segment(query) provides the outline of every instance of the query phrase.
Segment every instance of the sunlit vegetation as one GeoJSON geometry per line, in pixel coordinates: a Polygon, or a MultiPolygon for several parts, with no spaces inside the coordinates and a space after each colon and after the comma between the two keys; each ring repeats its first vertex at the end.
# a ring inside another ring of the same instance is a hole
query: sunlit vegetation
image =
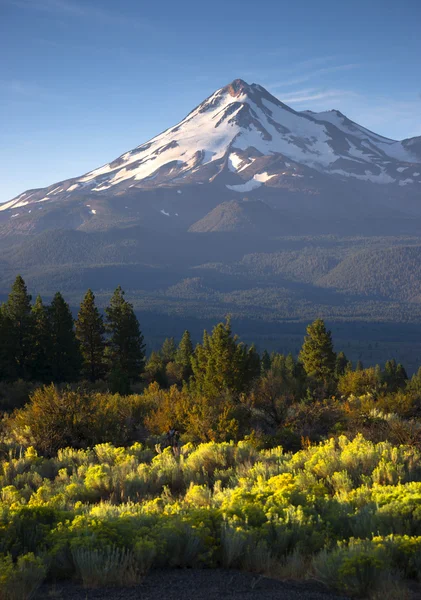
{"type": "Polygon", "coordinates": [[[158,567],[215,567],[236,568],[282,578],[312,578],[353,597],[409,599],[408,581],[418,579],[421,567],[421,371],[409,379],[403,366],[390,359],[384,366],[352,365],[343,352],[336,351],[331,335],[320,318],[310,325],[298,356],[262,353],[242,343],[233,333],[229,319],[204,334],[202,342],[195,347],[187,330],[180,341],[166,338],[160,350],[145,357],[142,332],[133,311],[118,287],[104,318],[96,308],[93,293],[87,292],[75,325],[64,299],[58,294],[47,308],[39,298],[32,306],[23,281],[18,278],[8,302],[0,309],[0,326],[13,344],[0,360],[14,370],[3,369],[0,394],[3,410],[0,428],[0,600],[29,599],[43,581],[77,580],[87,587],[137,584],[149,570],[158,567]]]}

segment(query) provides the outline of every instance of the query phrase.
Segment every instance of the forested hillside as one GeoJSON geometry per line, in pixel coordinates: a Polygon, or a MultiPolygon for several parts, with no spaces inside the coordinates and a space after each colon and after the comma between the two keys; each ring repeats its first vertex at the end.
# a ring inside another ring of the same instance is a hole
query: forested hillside
{"type": "Polygon", "coordinates": [[[29,600],[45,580],[41,593],[50,595],[61,581],[79,581],[85,587],[138,585],[152,568],[190,567],[238,569],[277,578],[316,581],[349,597],[399,599],[417,598],[421,543],[418,513],[421,481],[421,369],[409,378],[404,366],[391,359],[373,368],[351,362],[335,343],[321,318],[308,325],[297,356],[258,351],[235,336],[229,319],[204,332],[201,342],[195,345],[188,330],[177,340],[168,336],[157,351],[146,353],[143,334],[131,304],[118,286],[103,315],[97,308],[93,291],[87,290],[75,321],[63,296],[57,291],[50,304],[32,300],[21,277],[17,277],[7,300],[0,308],[0,413],[0,593],[8,600],[29,600]]]}

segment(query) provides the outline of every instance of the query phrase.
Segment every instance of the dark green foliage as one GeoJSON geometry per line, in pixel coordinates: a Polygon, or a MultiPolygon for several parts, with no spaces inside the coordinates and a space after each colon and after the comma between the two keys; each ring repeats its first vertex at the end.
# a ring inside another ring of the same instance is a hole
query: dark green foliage
{"type": "Polygon", "coordinates": [[[31,300],[31,296],[27,293],[27,289],[24,281],[22,277],[18,276],[13,285],[7,301],[3,305],[1,309],[2,315],[2,327],[7,346],[5,350],[9,356],[6,360],[7,366],[10,370],[8,378],[15,379],[28,379],[31,375],[31,357],[32,335],[31,300]]]}
{"type": "Polygon", "coordinates": [[[82,360],[78,343],[73,328],[73,318],[68,305],[58,291],[54,297],[51,304],[48,308],[48,313],[51,329],[51,350],[52,380],[55,382],[67,382],[76,381],[79,377],[82,360]]]}
{"type": "Polygon", "coordinates": [[[404,368],[401,364],[396,364],[396,362],[393,358],[392,360],[388,360],[385,364],[382,380],[386,385],[388,390],[393,392],[400,388],[404,387],[405,384],[408,378],[407,374],[404,368]]]}
{"type": "Polygon", "coordinates": [[[139,323],[133,310],[132,305],[125,300],[123,291],[120,286],[115,291],[106,310],[106,329],[109,336],[106,353],[108,362],[111,368],[117,368],[131,380],[135,381],[139,379],[144,369],[144,362],[145,358],[144,349],[143,336],[140,330],[139,323]]]}
{"type": "Polygon", "coordinates": [[[181,367],[182,371],[182,379],[187,381],[191,376],[193,372],[191,365],[191,361],[193,354],[193,346],[190,333],[187,329],[183,335],[177,349],[175,357],[175,362],[181,367]]]}
{"type": "Polygon", "coordinates": [[[32,320],[33,324],[32,335],[32,355],[31,372],[33,380],[41,382],[51,382],[53,376],[52,363],[53,356],[52,339],[52,330],[47,308],[44,305],[40,296],[37,296],[36,300],[32,308],[32,320]]]}
{"type": "Polygon", "coordinates": [[[162,387],[167,387],[167,381],[165,364],[162,358],[161,353],[157,352],[152,352],[146,364],[144,376],[146,381],[149,382],[155,381],[162,387]]]}
{"type": "Polygon", "coordinates": [[[118,364],[112,368],[111,368],[108,379],[108,383],[109,387],[111,393],[125,395],[129,395],[131,390],[130,385],[130,380],[126,372],[122,371],[121,367],[118,364]]]}
{"type": "Polygon", "coordinates": [[[262,354],[261,361],[261,369],[263,375],[265,373],[270,369],[271,365],[271,359],[269,354],[267,350],[264,350],[262,354]]]}
{"type": "Polygon", "coordinates": [[[209,397],[215,397],[225,393],[239,394],[247,390],[260,371],[260,362],[258,354],[253,347],[248,348],[238,341],[238,337],[232,335],[230,320],[228,318],[225,323],[219,323],[213,330],[210,337],[205,330],[202,344],[196,347],[192,361],[192,366],[194,378],[194,388],[201,393],[205,394],[209,397]]]}
{"type": "Polygon", "coordinates": [[[1,308],[0,313],[0,376],[1,380],[12,381],[17,379],[17,371],[15,362],[15,358],[12,351],[15,346],[15,341],[13,337],[13,329],[11,320],[7,316],[1,308]]]}
{"type": "Polygon", "coordinates": [[[163,363],[166,364],[175,360],[176,352],[177,350],[174,339],[173,337],[165,339],[161,348],[160,353],[163,363]]]}
{"type": "Polygon", "coordinates": [[[327,384],[331,381],[334,374],[336,361],[336,356],[333,350],[333,346],[330,331],[326,330],[325,324],[322,319],[317,319],[307,327],[307,335],[304,340],[299,356],[302,363],[307,374],[323,384],[327,384]]]}
{"type": "Polygon", "coordinates": [[[351,366],[344,353],[342,351],[337,354],[336,358],[335,369],[335,373],[336,377],[339,377],[344,374],[347,369],[351,367],[351,366]]]}
{"type": "Polygon", "coordinates": [[[87,377],[92,381],[105,377],[105,329],[102,316],[97,308],[95,304],[95,297],[92,291],[88,290],[81,304],[79,313],[75,324],[76,336],[79,342],[83,361],[82,368],[82,374],[87,377]]]}

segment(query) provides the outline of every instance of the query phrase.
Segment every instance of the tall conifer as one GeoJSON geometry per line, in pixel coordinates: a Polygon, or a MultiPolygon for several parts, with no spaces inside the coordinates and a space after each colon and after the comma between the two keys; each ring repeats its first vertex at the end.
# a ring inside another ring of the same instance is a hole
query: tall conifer
{"type": "Polygon", "coordinates": [[[54,382],[68,382],[75,381],[79,378],[82,360],[78,342],[73,327],[73,318],[69,306],[65,301],[61,293],[57,292],[48,308],[48,313],[51,329],[51,346],[52,368],[52,376],[54,382]]]}
{"type": "Polygon", "coordinates": [[[191,361],[193,354],[193,346],[190,333],[187,329],[183,335],[177,348],[175,356],[175,362],[181,367],[182,371],[182,379],[187,380],[191,377],[192,373],[191,361]]]}
{"type": "Polygon", "coordinates": [[[3,321],[7,343],[7,351],[10,357],[11,379],[16,378],[29,379],[31,375],[31,347],[32,329],[31,306],[31,296],[27,292],[27,288],[22,277],[19,274],[14,282],[7,301],[2,305],[3,321]]]}
{"type": "Polygon", "coordinates": [[[82,368],[82,374],[93,382],[105,376],[105,359],[104,355],[105,349],[105,329],[102,316],[95,304],[95,296],[89,288],[81,304],[77,319],[75,325],[76,336],[80,345],[80,349],[83,361],[82,368]]]}
{"type": "Polygon", "coordinates": [[[327,330],[322,319],[317,319],[311,324],[307,326],[307,335],[304,340],[299,357],[307,374],[320,382],[326,384],[330,382],[334,374],[336,363],[336,356],[334,352],[330,331],[327,330]]]}
{"type": "Polygon", "coordinates": [[[115,291],[106,310],[106,330],[109,335],[107,347],[107,358],[113,371],[118,372],[134,381],[139,379],[144,369],[144,364],[145,358],[143,336],[140,330],[139,323],[133,309],[132,305],[125,300],[123,289],[119,286],[115,291]]]}
{"type": "Polygon", "coordinates": [[[194,376],[193,387],[199,392],[210,398],[229,393],[238,394],[247,390],[254,378],[258,377],[260,370],[260,359],[254,347],[247,348],[244,344],[239,343],[237,336],[232,334],[230,319],[215,326],[210,337],[205,331],[202,344],[197,346],[191,361],[194,376]]]}
{"type": "Polygon", "coordinates": [[[44,305],[40,296],[37,296],[36,300],[32,308],[32,318],[33,322],[32,337],[32,363],[31,367],[33,380],[48,383],[52,381],[52,333],[47,309],[44,305]]]}

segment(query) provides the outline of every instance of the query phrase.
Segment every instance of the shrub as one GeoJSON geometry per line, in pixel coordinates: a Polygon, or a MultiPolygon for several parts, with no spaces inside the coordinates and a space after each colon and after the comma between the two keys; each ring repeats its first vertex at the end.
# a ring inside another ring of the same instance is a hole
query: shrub
{"type": "Polygon", "coordinates": [[[11,556],[7,555],[0,559],[0,600],[30,600],[38,589],[45,577],[47,569],[43,561],[40,557],[36,557],[32,552],[19,557],[14,564],[11,556]]]}
{"type": "Polygon", "coordinates": [[[240,528],[231,526],[227,524],[224,524],[221,535],[222,561],[223,566],[229,568],[237,568],[241,567],[245,556],[247,544],[247,534],[240,528]]]}
{"type": "Polygon", "coordinates": [[[82,547],[77,547],[72,549],[72,554],[77,572],[81,579],[85,588],[93,588],[101,586],[114,585],[127,586],[134,585],[140,582],[141,576],[134,553],[124,548],[113,546],[106,547],[102,549],[94,549],[82,547]]]}
{"type": "Polygon", "coordinates": [[[369,593],[376,589],[389,566],[387,558],[381,548],[374,547],[368,542],[357,540],[351,540],[348,546],[343,546],[329,552],[325,550],[321,552],[314,558],[313,566],[316,578],[332,588],[358,596],[366,597],[369,593]]]}

